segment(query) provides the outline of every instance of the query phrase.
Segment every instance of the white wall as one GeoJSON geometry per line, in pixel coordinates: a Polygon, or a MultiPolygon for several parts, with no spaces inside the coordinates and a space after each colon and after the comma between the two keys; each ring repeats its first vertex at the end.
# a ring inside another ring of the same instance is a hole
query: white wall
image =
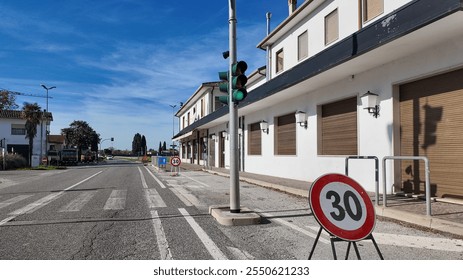
{"type": "MultiPolygon", "coordinates": [[[[402,83],[458,68],[463,66],[463,56],[455,56],[456,53],[463,53],[463,37],[421,51],[407,57],[355,75],[353,79],[348,78],[335,82],[330,85],[277,105],[251,114],[246,116],[246,130],[248,124],[265,120],[269,123],[269,134],[262,134],[262,156],[256,156],[246,155],[246,171],[256,173],[308,181],[313,181],[320,176],[326,173],[345,173],[345,156],[318,156],[317,151],[317,106],[353,96],[360,96],[369,90],[380,95],[380,116],[375,118],[362,108],[360,100],[358,98],[358,154],[364,156],[377,156],[380,160],[380,174],[382,167],[381,158],[394,154],[393,136],[394,138],[393,122],[394,104],[393,100],[394,92],[394,86],[402,83]],[[308,116],[308,129],[297,126],[297,156],[274,156],[274,117],[298,111],[305,111],[308,116]]],[[[350,160],[349,165],[350,175],[369,191],[374,191],[374,160],[350,160]]],[[[388,190],[392,183],[392,161],[388,161],[388,173],[391,172],[387,182],[388,190]]],[[[247,146],[247,129],[244,140],[247,146]]]]}

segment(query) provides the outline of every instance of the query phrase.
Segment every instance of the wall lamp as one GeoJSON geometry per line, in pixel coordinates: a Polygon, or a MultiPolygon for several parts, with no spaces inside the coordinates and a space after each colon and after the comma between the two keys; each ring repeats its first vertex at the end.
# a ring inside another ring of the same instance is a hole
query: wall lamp
{"type": "Polygon", "coordinates": [[[269,132],[268,123],[266,121],[262,120],[260,123],[260,128],[264,133],[268,134],[269,132]]]}
{"type": "Polygon", "coordinates": [[[368,91],[368,92],[361,96],[361,100],[363,108],[368,110],[369,113],[373,115],[373,117],[377,118],[379,115],[380,107],[379,109],[378,100],[378,94],[368,91]]]}
{"type": "Polygon", "coordinates": [[[297,123],[302,127],[307,128],[308,125],[306,113],[302,111],[298,111],[295,113],[296,123],[297,123]]]}

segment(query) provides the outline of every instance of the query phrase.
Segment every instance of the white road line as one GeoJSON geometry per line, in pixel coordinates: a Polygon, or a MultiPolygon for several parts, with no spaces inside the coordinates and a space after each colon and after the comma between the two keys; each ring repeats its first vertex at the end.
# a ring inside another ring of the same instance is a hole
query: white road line
{"type": "Polygon", "coordinates": [[[181,175],[181,176],[185,177],[195,182],[204,186],[208,188],[210,188],[210,186],[193,178],[184,174],[183,172],[181,175]]]}
{"type": "Polygon", "coordinates": [[[0,226],[1,226],[21,215],[26,214],[30,214],[46,205],[55,200],[66,192],[87,181],[103,172],[104,171],[99,171],[91,176],[57,193],[54,193],[42,198],[37,201],[25,206],[25,207],[19,209],[10,213],[10,216],[1,221],[0,222],[0,226]]]}
{"type": "Polygon", "coordinates": [[[151,214],[153,226],[155,233],[159,250],[161,260],[171,260],[173,259],[168,242],[165,235],[162,225],[162,224],[157,211],[152,209],[151,214]]]}
{"type": "MultiPolygon", "coordinates": [[[[271,220],[276,222],[282,225],[286,226],[303,234],[313,238],[315,239],[317,235],[316,233],[313,233],[306,230],[302,228],[297,226],[294,224],[284,220],[285,219],[278,218],[274,218],[273,219],[274,215],[267,213],[263,212],[259,209],[255,209],[258,213],[259,211],[262,216],[269,218],[271,218],[271,220]]],[[[320,236],[319,241],[325,244],[330,244],[329,240],[320,236]]],[[[318,230],[315,231],[318,233],[318,230]]]]}
{"type": "Polygon", "coordinates": [[[159,180],[145,165],[144,167],[148,172],[161,187],[162,188],[168,188],[162,183],[163,182],[159,180]]]}
{"type": "Polygon", "coordinates": [[[32,196],[34,195],[19,195],[17,196],[7,200],[0,203],[0,209],[1,209],[5,207],[9,206],[15,203],[19,202],[32,196]]]}
{"type": "Polygon", "coordinates": [[[227,248],[233,255],[237,260],[253,260],[255,259],[254,256],[253,256],[247,252],[234,247],[227,247],[227,248]]]}
{"type": "Polygon", "coordinates": [[[125,208],[126,197],[127,195],[127,190],[113,190],[104,207],[104,210],[121,210],[125,208]]]}
{"type": "Polygon", "coordinates": [[[425,249],[431,250],[435,250],[457,252],[463,252],[463,241],[458,239],[441,238],[437,238],[418,236],[400,235],[396,234],[382,233],[377,233],[373,232],[373,236],[378,244],[405,247],[425,249]]]}
{"type": "Polygon", "coordinates": [[[145,196],[147,200],[149,207],[149,208],[166,207],[167,207],[166,204],[154,187],[149,189],[145,189],[145,196]]]}
{"type": "Polygon", "coordinates": [[[195,232],[205,246],[208,251],[215,260],[227,260],[226,256],[217,246],[202,228],[196,222],[184,208],[179,208],[180,213],[181,213],[195,232]]]}
{"type": "Polygon", "coordinates": [[[97,192],[95,191],[86,191],[78,196],[78,197],[60,209],[59,212],[76,212],[81,210],[94,196],[97,192]]]}
{"type": "Polygon", "coordinates": [[[193,206],[193,204],[183,195],[175,188],[171,188],[170,190],[184,203],[186,207],[193,206]]]}
{"type": "Polygon", "coordinates": [[[144,189],[148,189],[148,184],[147,186],[146,180],[143,174],[141,169],[138,167],[137,167],[139,171],[142,183],[142,185],[144,189]]]}

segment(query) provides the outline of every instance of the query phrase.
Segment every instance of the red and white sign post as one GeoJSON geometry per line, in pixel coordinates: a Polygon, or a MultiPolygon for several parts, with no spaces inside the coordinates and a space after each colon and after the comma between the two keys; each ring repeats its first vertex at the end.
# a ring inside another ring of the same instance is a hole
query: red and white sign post
{"type": "Polygon", "coordinates": [[[321,227],[309,258],[311,258],[317,242],[322,230],[326,230],[331,236],[334,259],[336,255],[333,242],[338,241],[345,241],[349,242],[346,257],[347,260],[351,244],[353,244],[359,260],[360,258],[357,246],[355,242],[365,239],[371,239],[373,242],[382,260],[383,258],[372,235],[376,219],[375,210],[372,202],[365,190],[356,181],[349,177],[341,174],[327,174],[318,178],[312,185],[309,191],[309,204],[315,218],[321,227]]]}

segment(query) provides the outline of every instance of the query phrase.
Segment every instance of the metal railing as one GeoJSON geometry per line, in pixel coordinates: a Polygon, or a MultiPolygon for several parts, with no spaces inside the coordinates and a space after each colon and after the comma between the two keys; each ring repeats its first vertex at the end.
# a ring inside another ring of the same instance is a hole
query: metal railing
{"type": "Polygon", "coordinates": [[[375,156],[350,156],[345,159],[345,172],[346,176],[348,176],[348,172],[349,166],[348,168],[348,163],[350,159],[371,159],[375,160],[375,202],[378,207],[379,205],[379,161],[377,157],[375,156]]]}
{"type": "Polygon", "coordinates": [[[430,176],[429,161],[427,157],[421,156],[387,156],[383,158],[383,207],[387,207],[386,183],[386,160],[423,160],[425,164],[425,183],[426,183],[425,187],[426,207],[426,211],[428,216],[431,216],[431,195],[430,176]]]}

